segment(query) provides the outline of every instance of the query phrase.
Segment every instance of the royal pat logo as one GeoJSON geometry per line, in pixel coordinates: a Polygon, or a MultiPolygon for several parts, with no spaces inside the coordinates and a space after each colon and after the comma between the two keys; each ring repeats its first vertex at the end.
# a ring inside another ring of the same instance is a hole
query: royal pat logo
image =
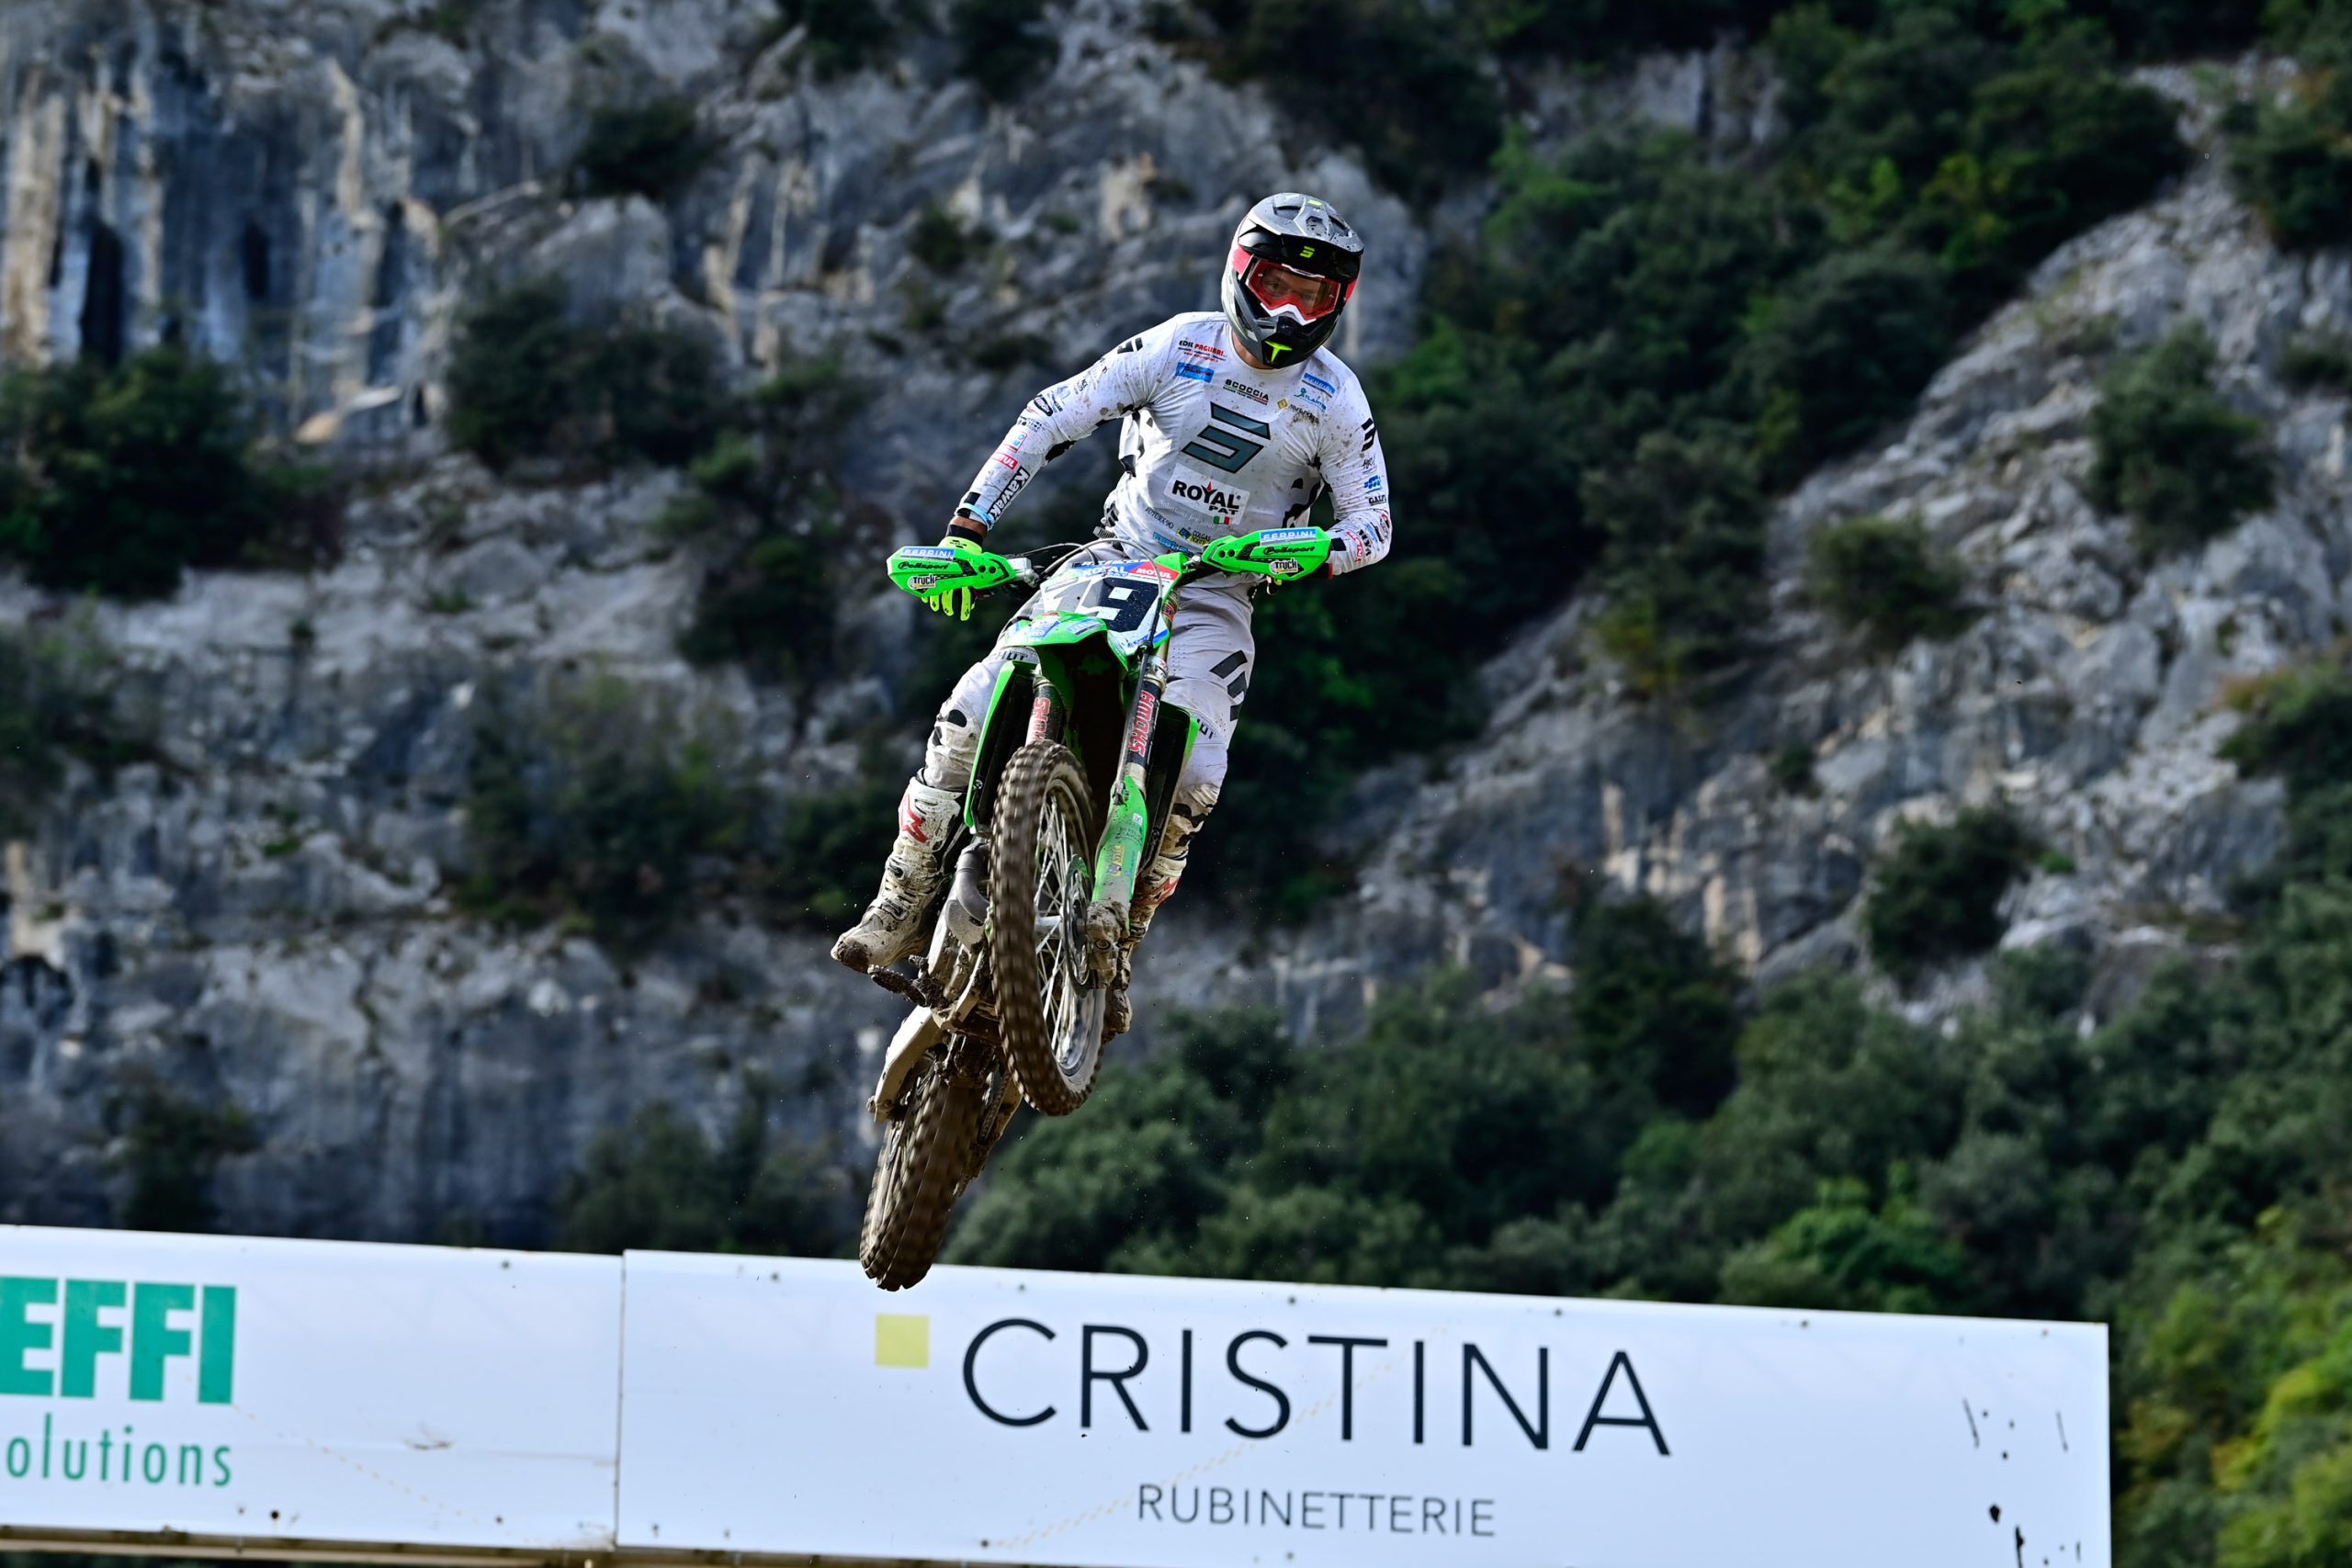
{"type": "MultiPolygon", "coordinates": [[[[176,1393],[191,1389],[197,1405],[229,1405],[234,1399],[237,1292],[226,1285],[0,1275],[0,1398],[95,1402],[125,1394],[133,1403],[183,1404],[176,1393]],[[174,1362],[189,1363],[194,1376],[172,1377],[174,1362]]],[[[51,1480],[225,1486],[231,1483],[230,1447],[177,1441],[141,1441],[134,1423],[82,1433],[71,1406],[43,1413],[38,1437],[28,1429],[6,1438],[0,1461],[9,1481],[51,1480]]]]}

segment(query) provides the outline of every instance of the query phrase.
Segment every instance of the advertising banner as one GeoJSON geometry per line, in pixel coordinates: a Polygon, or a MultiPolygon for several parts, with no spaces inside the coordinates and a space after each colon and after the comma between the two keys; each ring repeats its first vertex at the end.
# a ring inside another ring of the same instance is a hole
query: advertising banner
{"type": "Polygon", "coordinates": [[[1788,1568],[2105,1567],[2109,1562],[2106,1331],[2098,1326],[942,1269],[906,1296],[882,1296],[848,1263],[629,1254],[618,1532],[623,1549],[812,1554],[1139,1568],[1242,1563],[1590,1568],[1788,1568]]]}
{"type": "Polygon", "coordinates": [[[472,1250],[0,1226],[0,1523],[15,1530],[210,1537],[446,1548],[610,1549],[615,1502],[621,1281],[620,1260],[472,1250]]]}

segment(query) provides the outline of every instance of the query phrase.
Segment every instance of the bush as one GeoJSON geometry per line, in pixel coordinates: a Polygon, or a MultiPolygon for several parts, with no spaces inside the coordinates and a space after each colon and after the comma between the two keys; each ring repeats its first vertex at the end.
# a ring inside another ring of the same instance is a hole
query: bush
{"type": "Polygon", "coordinates": [[[777,33],[800,26],[807,28],[802,46],[819,79],[840,76],[888,58],[900,36],[889,10],[874,0],[778,0],[777,33]]]}
{"type": "Polygon", "coordinates": [[[826,929],[837,927],[857,915],[871,894],[896,829],[898,805],[906,784],[902,773],[878,758],[868,758],[858,781],[842,790],[795,796],[786,803],[777,869],[767,904],[780,923],[826,929]]]}
{"type": "Polygon", "coordinates": [[[582,193],[595,197],[639,194],[657,203],[665,200],[707,164],[716,149],[699,130],[694,104],[681,96],[663,96],[635,106],[604,106],[592,109],[583,140],[574,161],[574,181],[582,193]]]}
{"type": "Polygon", "coordinates": [[[2297,390],[2331,392],[2339,395],[2352,394],[2352,338],[2339,333],[2303,333],[2290,341],[2281,353],[2279,374],[2285,383],[2297,390]]]}
{"type": "Polygon", "coordinates": [[[909,251],[912,257],[930,271],[945,276],[960,270],[981,251],[985,239],[950,210],[934,202],[926,204],[917,215],[910,233],[909,251]]]}
{"type": "Polygon", "coordinates": [[[1997,908],[2012,881],[2030,865],[2039,846],[2025,825],[2007,807],[1978,807],[1964,811],[1947,828],[1906,822],[1874,869],[1875,886],[1863,910],[1863,931],[1871,957],[1883,970],[1908,987],[1933,965],[1988,951],[2005,930],[1997,908]]]}
{"type": "Polygon", "coordinates": [[[749,851],[756,799],[721,768],[715,745],[612,677],[599,677],[580,689],[556,694],[543,715],[525,722],[500,700],[486,700],[475,729],[465,804],[466,834],[471,863],[458,891],[459,903],[476,914],[511,921],[560,919],[623,950],[643,946],[696,909],[698,856],[743,857],[749,851]]]}
{"type": "Polygon", "coordinates": [[[775,1135],[768,1125],[765,1104],[773,1089],[753,1075],[748,1101],[717,1147],[668,1103],[658,1102],[641,1111],[628,1127],[601,1131],[557,1200],[557,1248],[571,1251],[614,1254],[631,1249],[742,1252],[771,1256],[828,1256],[839,1252],[853,1231],[849,1177],[822,1152],[775,1135]]]}
{"type": "Polygon", "coordinates": [[[1663,907],[1646,898],[1600,903],[1587,908],[1577,928],[1576,981],[1567,1010],[1579,1059],[1611,1079],[1645,1089],[1659,1104],[1683,1114],[1702,1116],[1716,1106],[1732,1087],[1738,975],[1709,952],[1703,939],[1678,927],[1663,907]]]}
{"type": "Polygon", "coordinates": [[[695,492],[663,518],[667,531],[703,548],[712,558],[702,583],[693,621],[679,638],[680,652],[698,666],[737,662],[755,680],[776,682],[810,681],[831,667],[842,533],[839,505],[828,475],[838,459],[842,434],[865,400],[867,390],[828,357],[788,361],[737,411],[749,428],[724,430],[689,470],[695,492]]]}
{"type": "Polygon", "coordinates": [[[1229,73],[1272,81],[1283,103],[1337,141],[1357,145],[1374,179],[1415,201],[1433,200],[1452,179],[1478,173],[1502,137],[1502,107],[1494,87],[1459,28],[1417,0],[1210,0],[1205,7],[1224,39],[1223,60],[1229,73]]]}
{"type": "Polygon", "coordinates": [[[144,1231],[206,1232],[215,1224],[211,1186],[220,1162],[230,1156],[252,1152],[260,1145],[250,1117],[232,1102],[211,1108],[180,1097],[151,1078],[141,1078],[108,1100],[108,1121],[119,1125],[122,1141],[109,1161],[112,1168],[129,1178],[116,1222],[120,1228],[144,1231]]]}
{"type": "Polygon", "coordinates": [[[2339,663],[2331,661],[2278,671],[2232,693],[2231,706],[2245,716],[2238,729],[2221,744],[2219,754],[2247,774],[2272,774],[2285,778],[2293,792],[2315,791],[2323,786],[2352,781],[2352,678],[2339,663]]]}
{"type": "Polygon", "coordinates": [[[2272,464],[2261,422],[2233,411],[2211,384],[2215,352],[2201,328],[2190,323],[2119,365],[2102,383],[2102,400],[2089,422],[2097,453],[2086,490],[2090,499],[2106,511],[2127,513],[2138,523],[2143,547],[2153,555],[2193,547],[2229,530],[2242,513],[2268,505],[2272,496],[2272,464]]]}
{"type": "Polygon", "coordinates": [[[684,464],[703,449],[730,415],[719,366],[710,345],[689,332],[633,319],[573,320],[565,286],[553,278],[526,282],[492,295],[462,318],[447,380],[449,439],[498,470],[530,457],[593,470],[640,460],[666,467],[684,464]]]}
{"type": "Polygon", "coordinates": [[[1722,1299],[1734,1303],[1822,1310],[1914,1313],[1966,1313],[1974,1292],[1968,1255],[1903,1192],[1893,1193],[1874,1210],[1863,1183],[1848,1176],[1822,1182],[1815,1204],[1787,1218],[1770,1236],[1732,1254],[1722,1269],[1722,1299]]]}
{"type": "Polygon", "coordinates": [[[1835,254],[1790,283],[1743,351],[1743,371],[1753,379],[1759,454],[1769,473],[1790,483],[1822,459],[1854,447],[1905,411],[1948,355],[1952,342],[1951,313],[1940,270],[1924,256],[1882,247],[1835,254]]]}
{"type": "Polygon", "coordinates": [[[64,781],[68,759],[77,759],[102,771],[152,755],[152,748],[121,723],[107,686],[102,652],[92,643],[73,636],[37,637],[0,633],[0,840],[31,834],[47,800],[64,781]]]}
{"type": "Polygon", "coordinates": [[[1710,434],[1689,440],[1660,432],[1643,438],[1628,468],[1616,474],[1596,472],[1586,480],[1583,503],[1593,523],[1610,541],[1605,580],[1614,604],[1598,627],[1603,650],[1627,663],[1637,693],[1671,695],[1690,678],[1721,669],[1737,658],[1761,614],[1765,511],[1749,460],[1724,435],[1710,434]]]}
{"type": "Polygon", "coordinates": [[[2230,169],[2241,196],[2262,214],[2278,245],[2290,251],[2323,248],[2352,239],[2352,30],[2340,8],[2334,8],[2306,37],[2301,62],[2308,71],[2285,102],[2267,101],[2231,117],[2237,132],[2230,150],[2230,169]]]}
{"type": "Polygon", "coordinates": [[[1893,652],[1917,638],[1944,639],[1963,629],[1968,618],[1959,601],[1965,580],[1958,566],[1939,553],[1918,521],[1864,517],[1823,525],[1808,539],[1809,588],[1817,604],[1849,629],[1862,632],[1875,650],[1893,652]]]}
{"type": "Polygon", "coordinates": [[[2179,174],[2188,162],[2172,106],[2151,88],[2117,78],[2098,56],[2077,46],[2044,49],[2021,68],[1995,76],[1975,90],[1962,149],[1945,160],[1921,195],[1916,223],[1921,244],[1936,253],[1960,294],[1981,310],[1999,302],[2042,256],[2071,236],[2146,202],[2164,181],[2179,174]]]}
{"type": "Polygon", "coordinates": [[[959,73],[972,80],[986,97],[1000,103],[1011,102],[1054,68],[1058,59],[1058,39],[1046,21],[1045,0],[951,0],[947,24],[957,51],[959,73]]]}
{"type": "Polygon", "coordinates": [[[225,367],[167,345],[144,351],[112,371],[84,362],[10,374],[0,384],[0,561],[14,561],[43,588],[141,599],[172,593],[186,570],[256,564],[286,536],[282,521],[302,505],[301,475],[264,466],[254,456],[253,425],[225,367]]]}

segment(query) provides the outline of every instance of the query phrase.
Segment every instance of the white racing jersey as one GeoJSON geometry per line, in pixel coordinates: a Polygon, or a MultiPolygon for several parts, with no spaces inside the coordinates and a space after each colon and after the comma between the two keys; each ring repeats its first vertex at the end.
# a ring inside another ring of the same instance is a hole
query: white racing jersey
{"type": "Polygon", "coordinates": [[[1196,552],[1216,538],[1303,522],[1320,491],[1330,490],[1335,514],[1330,570],[1338,574],[1373,564],[1387,554],[1391,532],[1385,467],[1373,416],[1354,373],[1325,348],[1298,365],[1258,371],[1240,357],[1221,312],[1182,314],[1118,345],[1080,374],[1043,391],[1028,404],[964,497],[961,509],[990,526],[999,523],[1037,469],[1113,417],[1120,417],[1121,475],[1109,503],[1114,536],[1142,553],[1196,552]]]}

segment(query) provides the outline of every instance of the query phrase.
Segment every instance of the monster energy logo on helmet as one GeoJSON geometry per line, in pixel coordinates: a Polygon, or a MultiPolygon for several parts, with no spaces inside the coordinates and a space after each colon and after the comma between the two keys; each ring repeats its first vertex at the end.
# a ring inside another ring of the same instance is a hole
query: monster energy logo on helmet
{"type": "Polygon", "coordinates": [[[1223,309],[1235,333],[1255,359],[1279,368],[1303,361],[1329,340],[1355,287],[1363,261],[1363,238],[1325,201],[1300,193],[1283,193],[1266,197],[1253,206],[1236,230],[1222,289],[1223,309]]]}

